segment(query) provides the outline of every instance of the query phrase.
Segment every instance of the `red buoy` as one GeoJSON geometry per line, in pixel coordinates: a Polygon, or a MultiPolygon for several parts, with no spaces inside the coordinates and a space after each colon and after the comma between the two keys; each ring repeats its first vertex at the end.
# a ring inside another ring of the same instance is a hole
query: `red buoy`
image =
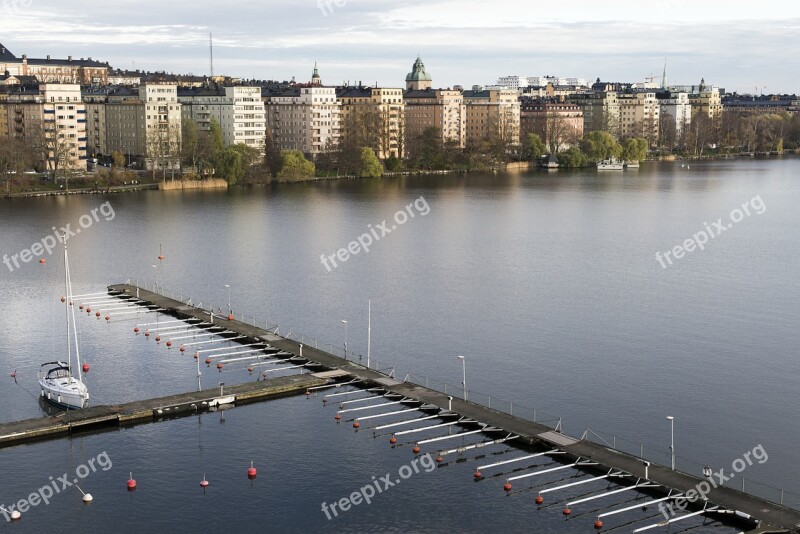
{"type": "Polygon", "coordinates": [[[161,340],[160,336],[157,335],[155,339],[155,340],[157,343],[161,341],[161,340]]]}
{"type": "Polygon", "coordinates": [[[46,263],[46,259],[45,258],[41,258],[39,261],[40,264],[44,264],[46,263]]]}
{"type": "Polygon", "coordinates": [[[562,512],[564,516],[568,516],[571,515],[572,512],[570,508],[564,508],[562,512]]]}
{"type": "Polygon", "coordinates": [[[235,318],[233,314],[231,314],[233,313],[229,314],[228,319],[229,321],[233,321],[235,318]]]}
{"type": "Polygon", "coordinates": [[[308,390],[307,391],[306,389],[305,394],[308,398],[311,394],[312,393],[308,390]]]}
{"type": "Polygon", "coordinates": [[[483,476],[481,472],[477,470],[476,470],[473,475],[473,476],[475,480],[479,480],[483,478],[483,476]]]}
{"type": "Polygon", "coordinates": [[[200,482],[200,486],[204,488],[208,487],[209,486],[209,482],[206,479],[205,474],[203,478],[204,479],[200,482]]]}
{"type": "Polygon", "coordinates": [[[150,332],[149,331],[145,331],[144,335],[149,338],[150,334],[150,332]]]}
{"type": "Polygon", "coordinates": [[[443,458],[441,455],[438,455],[435,460],[436,460],[437,463],[442,463],[444,459],[443,458]]]}
{"type": "Polygon", "coordinates": [[[140,331],[141,330],[137,327],[136,327],[133,329],[134,333],[138,334],[140,331]]]}
{"type": "Polygon", "coordinates": [[[360,423],[356,420],[353,424],[353,428],[359,429],[358,428],[360,427],[360,423]]]}
{"type": "MultiPolygon", "coordinates": [[[[208,366],[209,364],[210,366],[211,360],[210,358],[206,358],[205,362],[208,366]]],[[[195,358],[197,358],[197,355],[195,355],[195,358]]]]}
{"type": "Polygon", "coordinates": [[[506,492],[510,492],[512,488],[512,486],[510,483],[506,482],[503,487],[503,488],[506,492]]]}
{"type": "Polygon", "coordinates": [[[90,314],[92,310],[90,309],[92,308],[88,307],[86,309],[87,314],[90,314]]]}
{"type": "Polygon", "coordinates": [[[255,479],[257,475],[257,471],[255,467],[254,469],[253,463],[251,460],[251,465],[247,472],[249,480],[250,479],[255,479]]]}
{"type": "Polygon", "coordinates": [[[82,310],[84,310],[84,305],[80,304],[82,305],[79,305],[79,309],[82,310]]]}
{"type": "Polygon", "coordinates": [[[594,522],[594,528],[599,530],[603,528],[603,522],[599,519],[594,522]]]}
{"type": "Polygon", "coordinates": [[[66,300],[65,297],[62,296],[60,299],[60,300],[63,304],[66,300]]]}
{"type": "Polygon", "coordinates": [[[535,502],[537,505],[541,505],[542,504],[544,500],[542,496],[540,495],[539,495],[535,498],[535,502]]]}
{"type": "Polygon", "coordinates": [[[179,350],[181,351],[179,352],[183,352],[182,353],[186,351],[186,350],[185,346],[181,346],[179,350]]]}
{"type": "Polygon", "coordinates": [[[171,341],[167,341],[166,344],[166,345],[169,349],[170,347],[171,349],[172,343],[171,341]]]}
{"type": "Polygon", "coordinates": [[[90,367],[88,363],[84,363],[82,366],[82,369],[84,373],[88,373],[90,369],[90,367]]]}
{"type": "Polygon", "coordinates": [[[16,379],[17,375],[17,374],[16,370],[9,375],[12,378],[16,379]]]}
{"type": "Polygon", "coordinates": [[[335,419],[337,422],[341,420],[342,419],[341,415],[337,414],[335,415],[335,419]]]}
{"type": "Polygon", "coordinates": [[[98,311],[97,313],[96,311],[96,317],[98,317],[98,319],[101,315],[102,314],[98,311]]]}
{"type": "Polygon", "coordinates": [[[218,363],[216,367],[217,367],[217,369],[221,371],[223,367],[223,364],[222,363],[218,363]]]}
{"type": "Polygon", "coordinates": [[[252,374],[252,373],[254,369],[252,366],[249,366],[247,369],[248,373],[251,374],[252,374]]]}
{"type": "Polygon", "coordinates": [[[107,322],[110,321],[111,317],[110,319],[110,315],[107,315],[106,314],[105,319],[107,322]]]}
{"type": "Polygon", "coordinates": [[[132,491],[136,489],[137,485],[136,480],[132,478],[132,473],[130,473],[129,478],[127,482],[127,487],[128,491],[132,491]]]}
{"type": "Polygon", "coordinates": [[[412,449],[412,453],[415,454],[419,454],[420,450],[421,450],[419,446],[417,445],[415,445],[412,449]]]}
{"type": "Polygon", "coordinates": [[[389,440],[390,444],[394,445],[395,444],[397,443],[397,438],[395,436],[391,436],[389,440]]]}

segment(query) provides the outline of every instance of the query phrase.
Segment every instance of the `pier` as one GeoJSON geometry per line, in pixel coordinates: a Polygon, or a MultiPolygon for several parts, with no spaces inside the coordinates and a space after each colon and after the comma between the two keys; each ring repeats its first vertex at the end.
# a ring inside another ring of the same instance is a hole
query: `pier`
{"type": "MultiPolygon", "coordinates": [[[[538,489],[535,502],[541,506],[546,497],[554,503],[564,502],[564,516],[573,514],[569,507],[627,491],[659,496],[632,506],[606,511],[591,510],[581,514],[596,519],[595,528],[602,529],[602,518],[663,502],[671,505],[677,499],[689,499],[698,487],[708,486],[704,499],[692,500],[687,509],[668,519],[634,530],[640,533],[699,515],[722,517],[751,525],[749,533],[800,533],[800,511],[727,486],[711,487],[710,477],[703,478],[650,462],[610,446],[563,434],[560,423],[551,426],[517,415],[471,401],[393,376],[281,335],[277,327],[259,326],[216,313],[131,284],[121,284],[108,287],[110,295],[136,302],[145,309],[173,316],[176,324],[201,325],[219,337],[246,347],[262,347],[227,354],[247,354],[230,360],[219,360],[218,367],[256,358],[284,358],[277,361],[314,372],[226,387],[224,392],[214,389],[131,403],[121,406],[102,406],[66,413],[59,417],[0,424],[0,447],[28,440],[62,436],[86,429],[146,422],[208,410],[222,403],[240,404],[304,392],[307,396],[319,394],[344,385],[360,389],[325,395],[324,402],[339,403],[336,421],[352,422],[354,428],[374,423],[372,433],[390,428],[390,442],[394,447],[399,437],[415,439],[416,433],[448,428],[448,434],[397,444],[413,446],[412,453],[438,452],[437,462],[442,462],[444,455],[506,443],[523,449],[544,451],[479,467],[474,474],[475,482],[488,483],[499,476],[484,477],[480,470],[534,458],[546,457],[559,465],[499,479],[505,482],[501,489],[510,494],[517,481],[563,469],[590,476],[557,486],[538,489]],[[620,485],[615,489],[606,488],[591,496],[558,501],[552,494],[570,487],[603,481],[620,485]],[[490,440],[448,450],[435,449],[451,438],[480,434],[490,440]],[[424,427],[408,428],[417,422],[426,422],[424,427]],[[464,430],[454,434],[449,430],[455,427],[464,430]]],[[[170,330],[169,320],[161,330],[170,330]]],[[[219,349],[199,349],[208,353],[219,349]]]]}

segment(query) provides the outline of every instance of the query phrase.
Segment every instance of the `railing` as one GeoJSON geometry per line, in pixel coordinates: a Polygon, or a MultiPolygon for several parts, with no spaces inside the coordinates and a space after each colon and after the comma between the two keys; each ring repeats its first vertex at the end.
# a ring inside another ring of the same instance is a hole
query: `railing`
{"type": "MultiPolygon", "coordinates": [[[[402,381],[416,384],[468,402],[549,427],[564,434],[562,418],[539,410],[470,389],[466,389],[466,400],[463,385],[455,385],[409,372],[402,381]]],[[[580,438],[648,461],[655,464],[671,466],[671,456],[667,448],[626,439],[622,437],[587,427],[580,438]]],[[[800,511],[800,494],[749,479],[740,474],[726,483],[726,487],[800,511]]],[[[279,324],[240,314],[237,320],[313,348],[325,351],[336,356],[345,357],[343,343],[325,342],[292,330],[281,331],[279,324]]],[[[675,455],[675,470],[694,476],[703,476],[704,468],[709,466],[685,457],[675,455]]],[[[156,283],[140,283],[129,278],[127,283],[188,304],[193,301],[182,293],[169,292],[156,283]]],[[[369,368],[383,373],[394,378],[397,369],[371,357],[369,368]]],[[[366,359],[362,354],[347,350],[347,359],[355,364],[366,366],[366,359]]],[[[219,313],[218,318],[227,317],[222,308],[201,303],[192,305],[209,312],[219,313]]],[[[729,476],[733,468],[729,465],[723,467],[725,475],[729,476]]],[[[719,472],[720,466],[710,466],[714,472],[719,472]]]]}

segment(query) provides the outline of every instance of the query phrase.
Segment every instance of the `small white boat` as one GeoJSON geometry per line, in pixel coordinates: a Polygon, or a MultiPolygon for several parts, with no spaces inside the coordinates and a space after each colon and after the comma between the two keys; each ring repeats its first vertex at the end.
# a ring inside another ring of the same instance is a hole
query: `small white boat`
{"type": "Polygon", "coordinates": [[[604,160],[597,164],[597,170],[624,170],[624,163],[614,158],[610,159],[604,160]]]}
{"type": "Polygon", "coordinates": [[[46,371],[40,372],[38,377],[41,390],[41,397],[57,407],[68,410],[85,408],[88,404],[89,398],[89,393],[80,373],[81,365],[74,311],[72,290],[66,241],[66,236],[64,237],[65,283],[66,295],[63,302],[66,307],[67,341],[68,357],[67,362],[57,361],[42,364],[42,368],[50,366],[46,371]],[[74,377],[72,373],[72,343],[74,339],[75,357],[78,368],[78,378],[74,377]]]}
{"type": "Polygon", "coordinates": [[[639,169],[641,164],[637,161],[631,161],[629,162],[625,162],[624,166],[628,169],[639,169]]]}

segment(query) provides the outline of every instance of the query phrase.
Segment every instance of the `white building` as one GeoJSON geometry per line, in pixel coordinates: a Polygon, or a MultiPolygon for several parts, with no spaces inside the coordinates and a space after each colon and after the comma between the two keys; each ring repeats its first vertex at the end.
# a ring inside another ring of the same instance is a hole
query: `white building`
{"type": "Polygon", "coordinates": [[[340,103],[337,98],[336,89],[332,87],[312,86],[310,87],[295,87],[281,93],[267,97],[267,126],[271,131],[275,145],[282,150],[298,150],[308,154],[315,155],[325,151],[329,146],[337,143],[340,135],[340,103]]]}
{"type": "Polygon", "coordinates": [[[692,108],[688,93],[680,92],[667,92],[657,94],[659,100],[660,108],[660,121],[665,122],[665,121],[674,122],[676,135],[680,135],[684,128],[688,127],[691,123],[692,115],[692,108]]]}
{"type": "Polygon", "coordinates": [[[260,87],[235,86],[226,87],[222,90],[202,88],[182,90],[179,95],[178,100],[181,104],[183,120],[195,120],[201,130],[210,131],[212,117],[220,124],[224,145],[244,144],[262,152],[264,147],[266,123],[266,110],[262,100],[260,87]]]}

